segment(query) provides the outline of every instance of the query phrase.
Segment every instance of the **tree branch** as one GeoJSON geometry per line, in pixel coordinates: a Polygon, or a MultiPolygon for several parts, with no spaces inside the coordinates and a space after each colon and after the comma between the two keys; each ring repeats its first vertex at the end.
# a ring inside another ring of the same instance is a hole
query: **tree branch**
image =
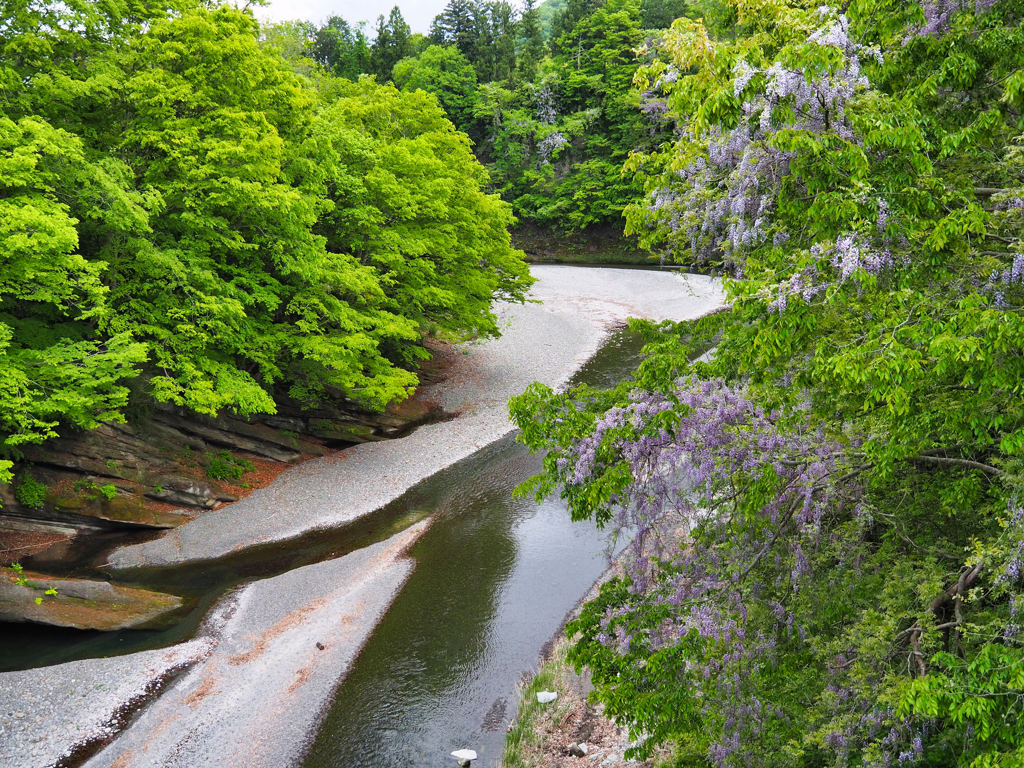
{"type": "Polygon", "coordinates": [[[795,512],[800,500],[800,496],[796,496],[791,504],[783,520],[781,520],[778,529],[774,534],[772,538],[756,556],[744,571],[740,575],[738,581],[742,582],[745,578],[756,566],[763,557],[766,554],[771,550],[795,512]]]}
{"type": "Polygon", "coordinates": [[[979,470],[995,476],[1002,476],[1006,473],[995,467],[982,463],[960,458],[952,458],[919,454],[919,455],[911,457],[907,460],[913,461],[946,465],[959,466],[979,470]]]}
{"type": "Polygon", "coordinates": [[[916,659],[920,677],[924,677],[927,673],[927,668],[924,661],[924,655],[921,649],[919,640],[921,632],[912,632],[910,638],[910,642],[912,649],[911,655],[916,659]]]}
{"type": "Polygon", "coordinates": [[[934,613],[951,601],[956,597],[961,596],[966,590],[970,588],[984,570],[983,563],[979,562],[971,570],[963,572],[959,578],[957,584],[951,587],[943,593],[934,599],[928,609],[934,613]]]}

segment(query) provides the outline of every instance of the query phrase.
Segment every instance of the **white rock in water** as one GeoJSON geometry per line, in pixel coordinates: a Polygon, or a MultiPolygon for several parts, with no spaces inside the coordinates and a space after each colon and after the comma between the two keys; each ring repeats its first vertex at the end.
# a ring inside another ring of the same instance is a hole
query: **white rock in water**
{"type": "Polygon", "coordinates": [[[461,749],[451,753],[452,756],[460,760],[477,760],[477,754],[475,751],[468,749],[461,749]]]}
{"type": "Polygon", "coordinates": [[[557,697],[557,692],[542,691],[537,693],[537,699],[538,703],[545,704],[555,700],[557,697]]]}

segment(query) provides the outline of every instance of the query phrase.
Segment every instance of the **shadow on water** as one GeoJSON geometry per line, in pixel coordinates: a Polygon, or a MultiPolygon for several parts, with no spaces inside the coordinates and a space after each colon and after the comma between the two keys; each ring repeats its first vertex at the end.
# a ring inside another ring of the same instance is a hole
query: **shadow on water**
{"type": "Polygon", "coordinates": [[[567,613],[607,567],[606,535],[591,524],[573,524],[564,505],[557,500],[541,503],[512,496],[516,485],[541,469],[539,456],[530,456],[523,446],[508,442],[504,458],[474,478],[469,489],[452,489],[430,530],[409,550],[416,563],[415,571],[367,643],[340,689],[305,761],[306,768],[334,766],[433,766],[447,764],[451,750],[470,747],[480,754],[479,766],[494,766],[500,758],[507,723],[515,710],[516,683],[525,671],[533,669],[544,644],[553,636],[567,613]]]}
{"type": "MultiPolygon", "coordinates": [[[[170,629],[99,632],[25,624],[0,623],[0,671],[38,667],[86,658],[121,655],[170,645],[193,637],[207,612],[228,591],[253,580],[271,577],[305,565],[337,557],[388,538],[438,510],[437,520],[429,533],[411,550],[419,566],[385,623],[389,626],[410,592],[421,595],[419,611],[437,600],[427,598],[448,583],[462,585],[441,605],[456,605],[463,596],[473,604],[472,614],[455,621],[458,613],[429,614],[440,624],[427,642],[429,649],[448,641],[458,648],[486,650],[497,619],[511,615],[494,607],[508,583],[520,584],[525,575],[513,576],[525,557],[519,551],[540,544],[540,553],[547,552],[547,537],[574,543],[584,527],[568,524],[568,515],[559,507],[510,498],[514,486],[539,470],[539,461],[508,437],[419,483],[389,505],[346,526],[317,531],[283,542],[254,546],[219,560],[170,567],[131,569],[110,574],[99,568],[112,548],[140,540],[140,534],[111,534],[81,538],[77,551],[65,552],[62,561],[34,558],[25,567],[59,575],[112,579],[117,583],[177,594],[185,599],[177,621],[170,629]],[[427,575],[435,559],[459,565],[455,570],[433,577],[427,575]],[[532,537],[524,549],[523,536],[532,537]],[[565,528],[554,523],[564,519],[565,528]]],[[[610,387],[640,362],[641,339],[626,329],[615,332],[572,380],[610,387]]],[[[596,577],[588,569],[580,582],[558,588],[568,602],[553,601],[550,607],[558,619],[549,629],[537,630],[538,644],[530,634],[521,663],[506,680],[514,680],[519,671],[530,667],[566,612],[596,577]]],[[[600,536],[593,532],[594,540],[586,542],[586,552],[593,552],[600,573],[600,536]]],[[[559,563],[544,565],[544,576],[555,584],[560,577],[559,563]]],[[[552,590],[542,578],[534,585],[539,596],[552,590]]],[[[518,658],[503,639],[499,645],[510,658],[518,658]]],[[[377,636],[391,631],[382,627],[370,643],[378,643],[377,636]]],[[[561,553],[555,560],[563,561],[572,554],[561,553]]]]}
{"type": "Polygon", "coordinates": [[[193,637],[210,608],[229,590],[255,580],[272,577],[303,566],[342,556],[388,538],[432,514],[440,488],[463,484],[500,455],[504,440],[486,448],[414,486],[397,499],[373,513],[341,527],[313,531],[296,538],[271,544],[257,545],[217,560],[157,568],[136,568],[107,573],[101,567],[112,547],[125,544],[122,535],[108,534],[101,542],[90,536],[69,559],[52,563],[40,558],[25,561],[26,568],[63,576],[110,579],[121,585],[146,588],[182,596],[185,602],[173,627],[161,630],[127,630],[108,632],[56,628],[43,625],[0,623],[0,671],[45,666],[78,659],[120,655],[172,645],[193,637]]]}
{"type": "MultiPolygon", "coordinates": [[[[451,489],[431,529],[409,550],[416,563],[414,573],[364,647],[345,680],[307,755],[303,768],[393,765],[419,767],[448,764],[451,750],[470,747],[479,753],[479,768],[499,765],[508,723],[515,713],[518,679],[534,668],[546,642],[556,633],[566,615],[607,567],[607,536],[590,523],[572,523],[564,502],[553,498],[538,505],[534,500],[514,497],[515,486],[541,469],[541,457],[529,455],[523,446],[504,440],[503,459],[471,478],[471,488],[451,489]]],[[[636,335],[624,330],[616,332],[571,382],[611,387],[640,363],[642,343],[636,335]]]]}

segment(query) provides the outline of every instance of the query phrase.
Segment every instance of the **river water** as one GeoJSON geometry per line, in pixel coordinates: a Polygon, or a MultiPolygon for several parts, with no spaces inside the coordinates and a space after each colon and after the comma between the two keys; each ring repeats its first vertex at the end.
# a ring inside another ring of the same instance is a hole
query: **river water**
{"type": "MultiPolygon", "coordinates": [[[[174,628],[159,632],[92,633],[29,625],[6,625],[0,633],[0,663],[10,669],[58,663],[78,658],[114,655],[177,643],[192,635],[210,606],[234,586],[344,554],[389,536],[430,515],[433,525],[410,550],[415,570],[355,661],[311,745],[305,766],[454,766],[450,751],[470,747],[481,755],[476,768],[498,765],[508,723],[515,713],[518,681],[533,672],[546,643],[556,635],[565,617],[607,567],[608,535],[589,523],[572,523],[563,501],[554,498],[541,503],[512,493],[518,484],[540,471],[541,460],[509,436],[422,482],[383,509],[342,528],[315,532],[295,540],[253,548],[223,560],[190,566],[127,571],[119,579],[186,596],[191,609],[174,628]]],[[[573,380],[609,387],[638,365],[642,341],[626,329],[615,332],[573,380]]],[[[105,548],[92,544],[63,564],[51,563],[48,570],[95,578],[105,548]]]]}
{"type": "MultiPolygon", "coordinates": [[[[589,522],[574,523],[560,498],[542,502],[514,496],[515,486],[540,471],[541,460],[509,437],[476,454],[463,472],[439,473],[430,494],[436,517],[431,529],[409,551],[416,564],[412,576],[364,647],[339,690],[304,763],[305,768],[396,765],[416,767],[454,765],[450,751],[471,748],[479,754],[478,768],[499,765],[507,726],[515,713],[519,681],[533,673],[545,644],[555,636],[567,615],[607,567],[608,534],[589,522]]],[[[573,380],[608,387],[638,365],[641,341],[625,329],[613,335],[573,380]]]]}

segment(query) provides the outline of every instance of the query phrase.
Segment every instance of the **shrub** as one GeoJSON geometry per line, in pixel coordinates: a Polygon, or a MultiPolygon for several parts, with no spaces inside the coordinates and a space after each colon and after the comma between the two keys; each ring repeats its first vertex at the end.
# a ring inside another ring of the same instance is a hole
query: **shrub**
{"type": "Polygon", "coordinates": [[[15,496],[19,502],[25,506],[36,509],[42,508],[45,502],[47,493],[47,489],[45,485],[37,481],[29,475],[25,474],[20,478],[20,482],[15,489],[15,496]]]}
{"type": "Polygon", "coordinates": [[[247,459],[236,457],[226,450],[221,450],[214,454],[207,454],[208,462],[206,473],[209,478],[217,480],[239,480],[247,472],[255,470],[255,465],[247,459]]]}

